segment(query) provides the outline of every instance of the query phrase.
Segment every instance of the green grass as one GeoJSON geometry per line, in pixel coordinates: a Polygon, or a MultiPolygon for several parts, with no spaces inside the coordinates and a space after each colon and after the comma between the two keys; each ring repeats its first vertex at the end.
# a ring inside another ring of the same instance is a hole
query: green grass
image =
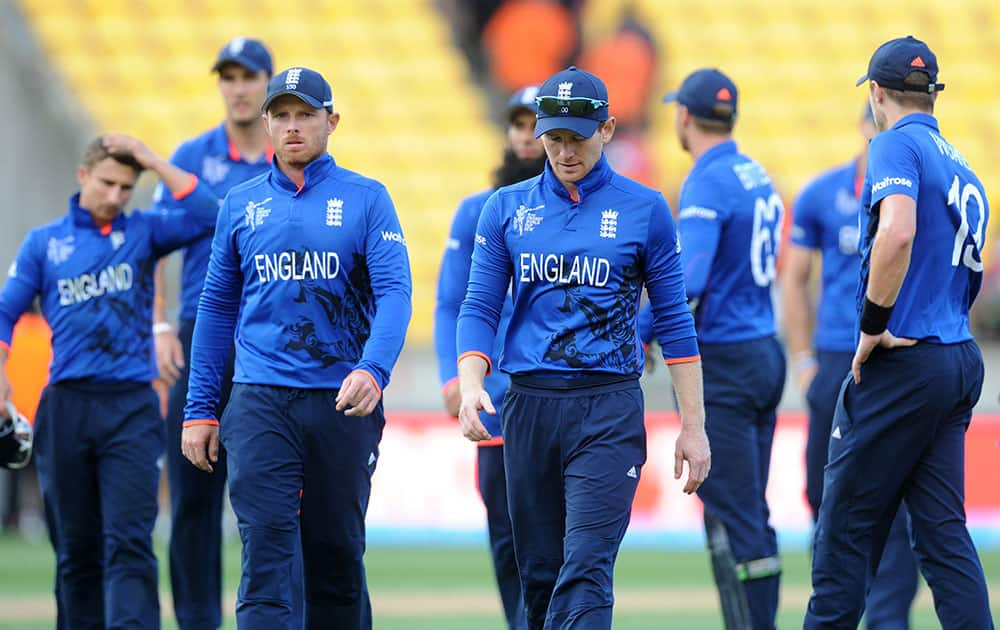
{"type": "MultiPolygon", "coordinates": [[[[503,630],[498,603],[494,603],[492,574],[485,545],[482,549],[420,548],[374,548],[366,554],[369,582],[375,605],[375,629],[384,630],[503,630]],[[476,598],[464,611],[437,615],[425,613],[408,616],[397,602],[407,594],[427,594],[444,603],[463,603],[463,595],[476,598]],[[379,596],[384,604],[380,615],[379,596]]],[[[615,616],[615,630],[645,630],[650,628],[673,627],[693,630],[722,628],[721,618],[715,606],[709,565],[705,552],[625,548],[621,553],[616,571],[616,589],[620,603],[615,616]],[[702,589],[703,594],[688,605],[674,601],[671,608],[657,605],[656,592],[664,593],[671,589],[702,589]],[[628,605],[646,594],[645,607],[628,605]]],[[[43,605],[49,602],[53,572],[53,554],[45,541],[28,541],[12,537],[0,537],[0,612],[16,601],[28,598],[43,605]]],[[[800,628],[809,582],[808,557],[800,551],[786,553],[782,604],[778,628],[800,628]]],[[[239,544],[228,544],[225,549],[225,579],[228,591],[235,592],[239,577],[239,544]]],[[[923,597],[913,616],[913,630],[940,628],[922,585],[923,597]]],[[[52,627],[52,621],[41,612],[37,618],[0,622],[0,629],[32,630],[52,627]]],[[[1000,581],[1000,552],[995,551],[982,555],[988,582],[1000,581]]],[[[162,602],[169,603],[165,561],[161,565],[162,602]]],[[[225,628],[236,628],[229,608],[225,628]]],[[[164,629],[176,628],[171,618],[164,621],[164,629]]],[[[157,549],[160,558],[166,558],[162,547],[157,549]]]]}

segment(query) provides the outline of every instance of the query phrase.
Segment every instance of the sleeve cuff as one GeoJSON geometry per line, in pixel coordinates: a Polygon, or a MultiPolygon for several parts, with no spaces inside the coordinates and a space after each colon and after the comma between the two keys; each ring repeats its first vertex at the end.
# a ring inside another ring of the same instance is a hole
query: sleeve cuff
{"type": "Polygon", "coordinates": [[[180,191],[172,194],[174,199],[180,201],[187,197],[197,188],[199,181],[197,176],[191,173],[187,186],[180,191]]]}
{"type": "Polygon", "coordinates": [[[9,343],[0,340],[0,348],[4,349],[5,350],[10,354],[10,347],[9,343]]]}
{"type": "Polygon", "coordinates": [[[457,362],[459,364],[466,358],[472,356],[477,356],[483,359],[487,364],[487,369],[486,374],[487,376],[491,374],[493,370],[492,360],[484,353],[477,351],[468,351],[459,355],[457,362]]]}
{"type": "Polygon", "coordinates": [[[700,361],[700,355],[694,355],[694,356],[671,358],[663,360],[666,365],[670,365],[687,363],[691,363],[695,362],[700,361]]]}
{"type": "Polygon", "coordinates": [[[382,389],[379,384],[375,376],[366,370],[362,369],[356,369],[351,373],[359,373],[364,375],[368,377],[376,389],[377,392],[380,399],[382,398],[382,389]]]}
{"type": "Polygon", "coordinates": [[[183,422],[182,427],[185,428],[203,425],[214,426],[219,427],[219,421],[212,419],[194,419],[192,420],[188,420],[183,422]]]}

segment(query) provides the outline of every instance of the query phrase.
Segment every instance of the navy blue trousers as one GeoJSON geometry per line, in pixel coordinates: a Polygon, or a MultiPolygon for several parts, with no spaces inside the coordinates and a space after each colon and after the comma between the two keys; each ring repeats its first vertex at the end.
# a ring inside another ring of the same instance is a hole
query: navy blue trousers
{"type": "Polygon", "coordinates": [[[636,378],[593,377],[582,379],[576,389],[557,388],[565,379],[535,379],[514,376],[502,413],[508,501],[528,626],[531,630],[554,629],[598,630],[611,628],[613,601],[613,570],[618,551],[629,521],[632,502],[647,452],[642,393],[636,378]]]}
{"type": "Polygon", "coordinates": [[[841,438],[831,436],[823,495],[815,536],[812,576],[813,588],[804,623],[804,628],[856,628],[864,610],[866,587],[877,569],[889,531],[901,502],[906,501],[911,516],[913,545],[921,569],[933,593],[937,615],[944,629],[993,629],[984,574],[966,525],[964,507],[964,441],[972,410],[981,393],[984,365],[977,345],[971,342],[946,346],[927,343],[895,350],[875,349],[861,371],[860,386],[847,377],[840,392],[833,423],[841,438]]]}
{"type": "Polygon", "coordinates": [[[477,458],[477,471],[478,487],[486,509],[489,540],[495,575],[508,627],[512,630],[522,630],[527,627],[521,591],[520,580],[515,556],[513,533],[508,510],[508,501],[504,463],[504,446],[479,446],[477,458]]]}
{"type": "MultiPolygon", "coordinates": [[[[178,333],[186,360],[177,382],[170,390],[167,419],[167,469],[171,502],[171,534],[169,544],[169,569],[175,613],[180,630],[214,630],[222,624],[222,563],[221,559],[222,531],[221,523],[226,476],[226,450],[220,447],[218,462],[211,475],[199,470],[184,457],[181,451],[181,437],[188,387],[189,369],[194,321],[181,321],[178,333]]],[[[226,366],[222,382],[221,400],[217,414],[222,412],[228,401],[232,387],[233,365],[231,357],[226,366]]]]}
{"type": "Polygon", "coordinates": [[[164,430],[156,395],[149,384],[74,382],[68,381],[50,385],[44,389],[36,415],[35,454],[41,488],[56,552],[58,610],[65,627],[76,629],[129,628],[155,629],[160,627],[157,562],[153,553],[151,536],[157,512],[157,492],[160,474],[159,459],[163,452],[164,430]]]}
{"type": "Polygon", "coordinates": [[[304,627],[308,629],[368,630],[373,626],[363,560],[365,548],[365,519],[384,421],[381,402],[370,417],[348,417],[336,410],[337,389],[315,390],[236,384],[221,422],[221,437],[227,451],[231,503],[238,520],[242,545],[242,574],[237,595],[236,616],[240,630],[278,630],[294,627],[296,553],[301,543],[304,573],[305,611],[304,627]]]}
{"type": "MultiPolygon", "coordinates": [[[[910,544],[909,519],[905,505],[901,505],[888,536],[878,571],[869,589],[866,601],[865,621],[868,630],[908,630],[910,608],[918,587],[917,563],[910,544]]],[[[851,368],[854,352],[818,351],[818,370],[806,395],[810,413],[806,457],[807,497],[813,512],[814,522],[818,517],[822,497],[824,469],[827,461],[833,418],[840,389],[851,368]]]]}
{"type": "MultiPolygon", "coordinates": [[[[725,344],[701,344],[707,433],[712,451],[712,470],[698,491],[706,512],[721,521],[726,528],[734,562],[743,563],[779,556],[776,535],[769,522],[770,513],[765,494],[768,480],[771,451],[776,421],[776,409],[782,395],[786,373],[784,353],[776,338],[768,338],[725,344]]],[[[777,612],[780,574],[743,581],[754,630],[772,630],[777,612]]]]}

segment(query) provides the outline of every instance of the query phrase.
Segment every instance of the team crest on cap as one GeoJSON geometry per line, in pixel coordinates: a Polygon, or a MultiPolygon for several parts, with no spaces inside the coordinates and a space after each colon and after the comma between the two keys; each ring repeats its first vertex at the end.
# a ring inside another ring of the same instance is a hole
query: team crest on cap
{"type": "Polygon", "coordinates": [[[237,55],[241,53],[245,45],[246,39],[245,37],[235,37],[228,45],[229,53],[233,55],[237,55]]]}
{"type": "Polygon", "coordinates": [[[296,90],[302,70],[302,68],[292,68],[287,71],[285,82],[285,89],[292,90],[296,90]]]}
{"type": "Polygon", "coordinates": [[[573,83],[571,82],[563,82],[558,85],[557,98],[563,99],[572,97],[571,95],[573,83]]]}

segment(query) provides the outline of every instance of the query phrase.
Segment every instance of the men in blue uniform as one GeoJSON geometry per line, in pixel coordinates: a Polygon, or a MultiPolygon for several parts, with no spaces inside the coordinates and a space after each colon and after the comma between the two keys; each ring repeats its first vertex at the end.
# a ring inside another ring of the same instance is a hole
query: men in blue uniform
{"type": "MultiPolygon", "coordinates": [[[[866,102],[860,126],[863,140],[861,153],[848,163],[827,171],[808,184],[796,200],[790,245],[784,259],[782,288],[788,344],[800,387],[809,407],[809,429],[806,450],[806,495],[816,521],[822,496],[823,476],[838,391],[850,369],[854,348],[857,283],[860,266],[858,251],[858,213],[869,142],[876,132],[870,109],[866,102]],[[818,254],[821,258],[822,279],[817,313],[814,319],[808,289],[813,262],[818,254]],[[814,328],[815,332],[811,341],[809,332],[814,328]]],[[[866,603],[866,625],[871,630],[908,628],[910,607],[917,590],[917,566],[910,544],[905,509],[901,508],[893,524],[876,578],[871,585],[866,603]]]]}
{"type": "MultiPolygon", "coordinates": [[[[507,140],[502,163],[496,170],[492,188],[463,199],[455,214],[440,271],[435,316],[435,343],[446,411],[453,416],[458,417],[460,398],[457,370],[456,327],[461,304],[466,293],[477,224],[485,201],[497,189],[538,175],[544,169],[545,157],[541,142],[534,135],[537,107],[535,102],[538,86],[528,86],[516,92],[507,103],[507,140]]],[[[525,620],[518,570],[514,555],[513,538],[507,504],[506,478],[503,462],[503,441],[498,416],[480,412],[480,420],[493,439],[478,442],[477,475],[479,490],[487,512],[488,530],[496,577],[508,625],[513,629],[524,628],[525,620]]],[[[509,385],[509,378],[503,373],[494,373],[485,379],[485,387],[499,410],[509,385]]],[[[502,353],[502,342],[510,318],[512,303],[508,298],[504,305],[492,357],[495,361],[502,353]]]]}
{"type": "Polygon", "coordinates": [[[69,628],[158,628],[160,623],[156,563],[150,538],[157,512],[158,460],[163,450],[163,428],[156,396],[149,384],[156,375],[152,363],[153,268],[158,258],[212,231],[218,206],[215,196],[195,177],[157,157],[137,140],[123,136],[105,136],[90,143],[78,172],[80,191],[70,199],[67,216],[30,231],[11,268],[0,299],[0,400],[10,400],[10,390],[4,369],[14,324],[38,294],[43,314],[52,330],[53,359],[49,379],[36,412],[34,451],[57,559],[57,593],[61,621],[69,628]],[[156,171],[183,209],[122,212],[144,167],[156,171]]]}
{"type": "Polygon", "coordinates": [[[708,474],[710,455],[704,430],[700,367],[693,323],[687,307],[677,239],[669,210],[662,195],[612,171],[602,151],[614,134],[615,118],[610,116],[605,84],[594,75],[573,67],[551,76],[539,89],[536,137],[541,136],[548,159],[542,175],[496,191],[486,203],[477,227],[468,291],[458,319],[459,372],[461,395],[459,418],[465,437],[477,441],[491,439],[478,412],[496,413],[483,379],[492,369],[495,338],[509,286],[513,305],[499,366],[512,378],[501,417],[509,508],[529,628],[611,628],[614,561],[629,520],[631,504],[646,456],[642,393],[637,382],[645,359],[636,332],[636,314],[644,284],[650,297],[656,330],[677,391],[683,424],[675,451],[675,477],[680,477],[685,459],[690,467],[685,492],[694,492],[708,474]]]}
{"type": "Polygon", "coordinates": [[[785,378],[785,355],[776,339],[771,293],[780,238],[782,203],[762,165],[739,152],[731,136],[737,117],[738,96],[735,84],[717,69],[701,69],[691,74],[664,101],[677,101],[676,132],[682,148],[696,160],[681,189],[678,216],[685,282],[694,315],[704,372],[707,430],[715,458],[712,475],[699,489],[712,565],[727,628],[766,630],[775,627],[781,562],[765,496],[776,416],[785,378]]]}
{"type": "MultiPolygon", "coordinates": [[[[158,364],[162,378],[171,385],[167,409],[167,469],[171,496],[170,575],[175,612],[180,630],[211,630],[221,626],[222,570],[221,553],[223,496],[226,478],[225,450],[219,450],[220,465],[208,479],[182,456],[180,442],[189,375],[187,366],[198,301],[207,270],[211,244],[210,234],[183,249],[178,333],[174,332],[164,309],[162,265],[158,268],[154,324],[158,364]]],[[[178,146],[170,162],[199,176],[221,201],[232,187],[269,170],[272,151],[260,112],[272,70],[271,55],[261,41],[237,36],[222,48],[212,69],[218,73],[218,85],[227,113],[224,123],[178,146]]],[[[231,356],[226,365],[219,405],[224,408],[230,394],[233,367],[231,356]]],[[[176,204],[168,195],[162,195],[162,186],[157,192],[157,208],[170,208],[176,204]]]]}
{"type": "Polygon", "coordinates": [[[363,561],[365,542],[364,520],[384,422],[381,396],[402,346],[411,311],[411,284],[406,242],[388,192],[382,184],[338,166],[325,148],[339,121],[329,83],[316,71],[296,66],[272,78],[263,107],[276,158],[269,172],[232,189],[222,204],[194,332],[189,389],[182,440],[183,454],[198,467],[209,472],[218,464],[220,422],[217,411],[224,366],[236,333],[236,368],[231,399],[221,418],[221,439],[227,451],[231,502],[238,520],[243,547],[243,569],[237,599],[237,624],[242,628],[288,628],[292,621],[294,551],[301,536],[305,576],[306,628],[372,628],[363,561]]]}
{"type": "Polygon", "coordinates": [[[942,137],[932,111],[940,85],[936,57],[924,43],[910,36],[887,41],[872,54],[867,73],[858,83],[869,83],[869,100],[880,134],[871,141],[861,203],[861,276],[858,293],[859,331],[851,378],[845,380],[837,400],[814,548],[813,591],[805,618],[804,628],[856,628],[863,611],[866,586],[878,565],[890,526],[903,500],[911,516],[914,550],[934,597],[936,611],[943,628],[992,629],[985,577],[964,520],[964,438],[983,380],[983,359],[969,329],[968,313],[982,283],[982,251],[989,209],[981,182],[959,151],[942,137]]]}

